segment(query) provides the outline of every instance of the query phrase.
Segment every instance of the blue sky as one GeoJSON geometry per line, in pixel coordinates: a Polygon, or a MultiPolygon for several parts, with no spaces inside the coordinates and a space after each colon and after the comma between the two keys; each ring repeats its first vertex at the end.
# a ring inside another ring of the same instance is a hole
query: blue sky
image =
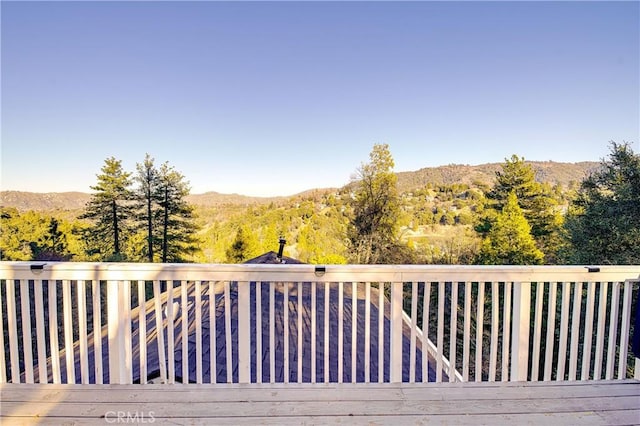
{"type": "Polygon", "coordinates": [[[212,191],[253,195],[289,195],[311,188],[343,186],[368,155],[374,143],[388,143],[399,172],[430,166],[500,162],[514,154],[539,161],[597,161],[609,154],[609,140],[630,142],[640,153],[640,2],[56,2],[1,2],[2,26],[2,112],[1,189],[42,192],[89,191],[106,158],[114,156],[131,172],[148,152],[159,164],[167,160],[190,181],[193,193],[212,191]]]}

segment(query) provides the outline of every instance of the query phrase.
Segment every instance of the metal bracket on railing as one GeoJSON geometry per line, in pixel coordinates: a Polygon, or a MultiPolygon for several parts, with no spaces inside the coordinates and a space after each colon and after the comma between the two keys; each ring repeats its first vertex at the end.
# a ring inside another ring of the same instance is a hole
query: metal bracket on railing
{"type": "Polygon", "coordinates": [[[32,273],[37,275],[41,273],[44,269],[44,266],[47,264],[45,263],[43,264],[32,264],[30,265],[30,269],[32,273]]]}

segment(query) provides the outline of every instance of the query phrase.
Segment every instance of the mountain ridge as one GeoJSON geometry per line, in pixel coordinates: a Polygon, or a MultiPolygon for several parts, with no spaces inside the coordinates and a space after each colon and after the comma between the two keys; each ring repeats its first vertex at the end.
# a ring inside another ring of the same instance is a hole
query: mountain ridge
{"type": "MultiPolygon", "coordinates": [[[[398,179],[398,188],[400,192],[410,191],[430,184],[434,185],[459,183],[475,186],[491,186],[496,172],[500,170],[504,163],[488,163],[479,165],[453,164],[434,167],[427,167],[414,171],[396,172],[398,179]]],[[[45,193],[9,190],[0,192],[0,207],[13,207],[20,211],[35,210],[39,211],[62,210],[82,210],[91,198],[91,194],[77,191],[45,193]]],[[[313,188],[299,193],[286,196],[258,197],[239,194],[227,194],[211,191],[187,196],[187,201],[191,204],[208,207],[224,205],[249,205],[275,203],[298,197],[309,197],[339,190],[341,188],[313,188]]],[[[538,181],[561,185],[565,187],[578,183],[590,172],[596,169],[601,164],[597,162],[583,162],[571,163],[548,161],[526,161],[534,170],[538,181]]],[[[343,188],[348,188],[351,183],[347,183],[343,188]]]]}

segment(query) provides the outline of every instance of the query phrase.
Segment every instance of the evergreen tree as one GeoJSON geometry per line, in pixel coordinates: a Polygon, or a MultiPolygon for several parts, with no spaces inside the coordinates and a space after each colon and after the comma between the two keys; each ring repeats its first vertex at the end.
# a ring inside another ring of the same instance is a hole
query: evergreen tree
{"type": "Polygon", "coordinates": [[[94,224],[90,230],[87,238],[91,238],[92,243],[102,255],[103,260],[122,260],[122,247],[127,235],[126,221],[130,218],[131,210],[130,204],[131,192],[129,188],[131,183],[130,174],[122,169],[121,161],[111,157],[106,160],[101,170],[101,174],[97,175],[98,183],[90,188],[95,191],[80,218],[93,220],[94,224]]]}
{"type": "Polygon", "coordinates": [[[356,174],[357,184],[352,204],[353,210],[353,216],[348,233],[348,237],[351,245],[351,258],[354,263],[372,264],[387,263],[406,263],[408,259],[409,249],[401,244],[398,237],[398,222],[400,214],[400,201],[397,189],[397,177],[393,171],[394,161],[387,144],[375,144],[370,154],[370,162],[361,165],[356,174]]]}
{"type": "Polygon", "coordinates": [[[617,144],[611,141],[611,153],[608,161],[602,160],[600,169],[583,180],[575,200],[572,205],[566,221],[566,226],[570,248],[566,261],[571,263],[584,264],[640,264],[640,155],[633,152],[628,143],[617,144]]]}
{"type": "Polygon", "coordinates": [[[159,173],[154,164],[154,159],[148,154],[146,154],[144,161],[136,164],[137,173],[134,179],[137,184],[135,195],[137,210],[136,220],[138,224],[139,229],[144,230],[146,243],[146,249],[143,254],[148,262],[154,262],[155,258],[155,247],[160,243],[155,233],[156,225],[159,219],[159,212],[157,205],[161,198],[159,173]]]}
{"type": "Polygon", "coordinates": [[[180,262],[185,260],[185,255],[192,255],[199,249],[195,235],[198,229],[194,219],[194,208],[186,202],[185,198],[189,193],[189,187],[182,174],[176,171],[165,162],[159,170],[158,188],[160,213],[160,224],[162,233],[161,242],[161,259],[163,263],[170,262],[180,262]]]}
{"type": "Polygon", "coordinates": [[[531,205],[533,201],[539,194],[540,190],[535,179],[535,172],[531,166],[525,163],[524,158],[520,158],[516,155],[512,155],[511,159],[505,159],[505,163],[502,164],[502,171],[496,171],[496,180],[492,189],[487,195],[489,199],[493,200],[498,210],[501,210],[508,201],[509,195],[514,191],[521,209],[525,209],[531,205]]]}
{"type": "Polygon", "coordinates": [[[498,264],[515,265],[538,264],[542,263],[543,254],[537,247],[531,233],[531,228],[518,204],[518,200],[514,191],[508,195],[506,204],[498,215],[482,244],[480,255],[481,264],[498,264]]]}
{"type": "Polygon", "coordinates": [[[79,221],[70,221],[35,211],[20,213],[14,208],[0,208],[0,260],[72,260],[80,260],[84,259],[85,246],[80,238],[82,226],[88,226],[79,221]]]}
{"type": "Polygon", "coordinates": [[[235,239],[231,245],[226,251],[227,262],[232,263],[241,263],[255,256],[255,247],[257,243],[254,235],[244,227],[240,226],[237,230],[235,239]]]}
{"type": "Polygon", "coordinates": [[[34,260],[54,260],[59,261],[71,259],[71,254],[69,251],[69,244],[67,240],[67,236],[62,230],[58,219],[52,217],[48,219],[47,233],[38,241],[31,242],[30,245],[34,260]]]}
{"type": "Polygon", "coordinates": [[[527,164],[523,158],[513,155],[510,159],[506,159],[501,171],[496,172],[496,180],[492,189],[487,194],[487,208],[481,217],[481,223],[476,229],[485,236],[495,222],[497,215],[505,206],[511,193],[514,192],[517,198],[518,204],[531,227],[531,233],[536,242],[537,246],[545,255],[545,263],[557,263],[556,255],[561,245],[561,238],[563,218],[558,208],[559,201],[551,187],[537,182],[535,178],[535,172],[531,165],[527,164]]]}

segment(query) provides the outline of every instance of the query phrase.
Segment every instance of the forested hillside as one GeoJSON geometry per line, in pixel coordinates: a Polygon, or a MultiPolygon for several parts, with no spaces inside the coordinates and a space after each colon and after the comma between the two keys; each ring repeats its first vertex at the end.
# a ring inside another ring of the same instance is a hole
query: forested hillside
{"type": "Polygon", "coordinates": [[[16,191],[2,191],[0,194],[0,207],[11,207],[21,211],[28,211],[28,210],[49,212],[47,211],[72,210],[79,210],[83,209],[90,198],[90,194],[78,192],[44,193],[16,191]]]}
{"type": "MultiPolygon", "coordinates": [[[[185,200],[193,206],[193,216],[198,229],[196,244],[200,248],[184,259],[197,262],[226,262],[232,259],[246,259],[278,248],[278,237],[283,236],[287,239],[286,254],[306,262],[317,263],[343,263],[348,261],[347,232],[354,188],[358,183],[354,181],[338,189],[313,189],[288,197],[251,197],[235,194],[221,194],[214,192],[186,195],[185,200]]],[[[494,182],[502,164],[487,164],[478,166],[451,165],[397,173],[397,190],[401,201],[397,225],[401,241],[415,252],[413,261],[424,263],[471,263],[480,250],[481,238],[474,228],[485,203],[485,195],[494,182]]],[[[37,252],[43,257],[56,250],[70,251],[63,258],[78,260],[97,260],[84,245],[82,236],[89,226],[86,220],[79,219],[92,195],[83,193],[33,193],[6,191],[1,193],[1,202],[6,229],[18,229],[22,235],[5,235],[6,243],[14,249],[4,249],[4,258],[29,259],[37,252]],[[16,240],[41,240],[54,227],[60,241],[20,243],[16,240]]],[[[535,172],[535,179],[553,189],[560,200],[560,208],[565,210],[572,193],[578,185],[599,164],[594,162],[580,163],[527,162],[535,172]]],[[[127,259],[143,261],[139,250],[124,248],[127,259]]]]}
{"type": "MultiPolygon", "coordinates": [[[[501,169],[502,163],[491,163],[475,166],[455,164],[430,168],[424,168],[417,171],[397,173],[398,177],[398,187],[400,191],[410,191],[431,184],[438,184],[449,185],[457,183],[478,186],[490,186],[495,178],[495,173],[501,169]]],[[[545,162],[530,162],[525,162],[532,166],[537,181],[554,185],[558,184],[566,188],[575,188],[587,174],[597,168],[599,163],[595,162],[561,163],[549,161],[545,162]]]]}
{"type": "MultiPolygon", "coordinates": [[[[486,187],[491,185],[495,177],[495,172],[501,168],[501,162],[479,165],[449,165],[424,168],[416,171],[398,172],[398,188],[400,192],[412,191],[428,185],[440,185],[463,184],[486,187]]],[[[74,192],[48,193],[13,191],[0,191],[0,207],[12,207],[22,211],[32,210],[48,212],[58,210],[76,210],[84,208],[90,197],[90,193],[74,192]]],[[[597,162],[562,163],[554,162],[528,162],[536,172],[536,180],[554,185],[558,184],[565,188],[574,188],[587,174],[599,166],[597,162]]],[[[310,189],[302,193],[290,196],[266,197],[251,197],[238,194],[223,194],[213,191],[200,194],[190,194],[186,198],[189,203],[199,206],[208,207],[224,205],[245,205],[276,203],[282,203],[293,197],[311,197],[337,190],[337,188],[324,188],[322,189],[310,189]]],[[[344,183],[347,188],[350,183],[344,183]]]]}

